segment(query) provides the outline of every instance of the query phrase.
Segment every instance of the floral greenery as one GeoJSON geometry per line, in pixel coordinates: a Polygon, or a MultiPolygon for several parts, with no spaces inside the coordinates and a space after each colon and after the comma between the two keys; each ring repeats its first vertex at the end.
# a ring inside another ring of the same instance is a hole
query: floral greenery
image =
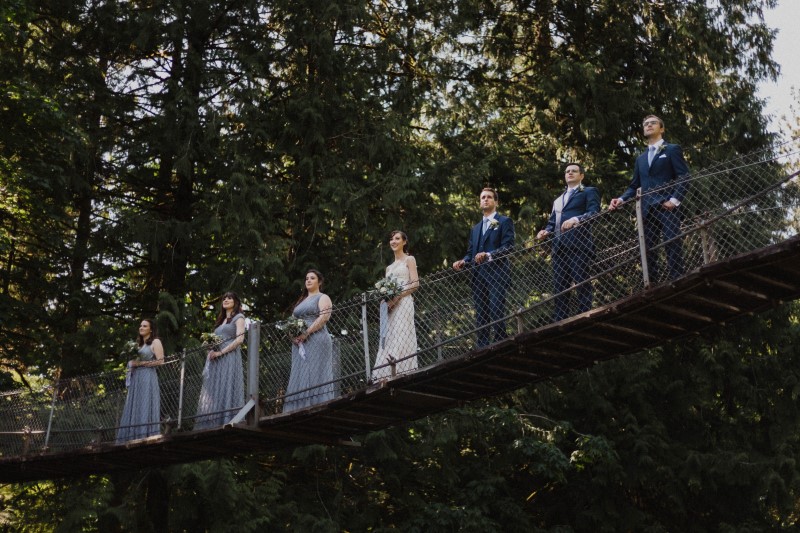
{"type": "Polygon", "coordinates": [[[132,359],[137,360],[140,358],[139,349],[138,343],[134,341],[127,341],[123,348],[123,353],[126,360],[130,360],[132,359]]]}
{"type": "Polygon", "coordinates": [[[302,334],[306,329],[306,323],[302,318],[291,316],[290,317],[275,324],[276,328],[286,333],[290,338],[294,338],[302,334]]]}
{"type": "Polygon", "coordinates": [[[223,339],[218,335],[214,333],[205,332],[200,335],[201,343],[204,348],[213,350],[218,348],[223,341],[223,339]]]}

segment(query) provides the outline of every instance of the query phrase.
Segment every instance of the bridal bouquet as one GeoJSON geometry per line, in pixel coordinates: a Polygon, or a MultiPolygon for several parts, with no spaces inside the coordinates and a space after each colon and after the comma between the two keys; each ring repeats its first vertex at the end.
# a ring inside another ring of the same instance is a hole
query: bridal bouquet
{"type": "Polygon", "coordinates": [[[389,275],[375,283],[375,292],[378,293],[382,300],[380,306],[380,345],[383,349],[388,330],[388,301],[403,292],[403,282],[392,275],[389,275]]]}
{"type": "Polygon", "coordinates": [[[286,333],[291,338],[295,338],[304,332],[306,328],[305,320],[297,317],[291,316],[287,319],[274,324],[276,328],[286,333]]]}
{"type": "Polygon", "coordinates": [[[375,283],[375,292],[385,301],[390,300],[399,294],[403,291],[403,282],[391,274],[375,283]]]}

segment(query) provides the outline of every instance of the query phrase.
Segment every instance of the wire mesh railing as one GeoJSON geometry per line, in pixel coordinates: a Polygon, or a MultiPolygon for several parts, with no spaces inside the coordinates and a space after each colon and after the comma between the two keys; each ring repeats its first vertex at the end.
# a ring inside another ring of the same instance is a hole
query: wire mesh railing
{"type": "MultiPolygon", "coordinates": [[[[207,349],[201,346],[167,358],[151,367],[136,367],[133,372],[154,372],[158,390],[145,392],[157,396],[158,414],[153,420],[132,420],[130,424],[121,424],[120,419],[127,399],[137,392],[126,386],[126,370],[111,371],[65,379],[57,379],[52,385],[40,390],[23,390],[0,394],[0,456],[13,456],[42,451],[57,452],[110,444],[120,444],[135,439],[137,435],[160,435],[193,429],[198,415],[199,399],[203,384],[203,372],[207,357],[207,349]]],[[[245,404],[244,396],[241,401],[219,412],[204,412],[205,416],[220,414],[230,420],[245,404]]],[[[234,352],[228,357],[241,357],[241,367],[246,369],[246,357],[234,352]]]]}
{"type": "MultiPolygon", "coordinates": [[[[207,369],[207,347],[188,349],[154,367],[160,399],[156,435],[197,429],[201,418],[218,413],[223,423],[242,420],[246,413],[268,416],[289,412],[289,405],[312,406],[436,364],[521,331],[532,330],[642,292],[649,285],[663,283],[701,266],[775,244],[798,234],[800,227],[800,187],[795,173],[779,179],[785,161],[800,152],[796,145],[781,145],[779,150],[769,150],[719,163],[686,179],[687,192],[674,217],[664,217],[663,208],[649,207],[648,196],[662,193],[654,190],[616,210],[602,212],[547,240],[525,243],[480,265],[438,271],[405,286],[402,294],[386,297],[374,289],[332,307],[324,329],[309,337],[301,349],[279,324],[252,324],[241,351],[241,369],[232,379],[248,383],[241,401],[232,401],[217,413],[198,412],[207,369]]],[[[22,456],[42,451],[55,452],[119,444],[120,417],[131,390],[126,388],[125,370],[57,380],[48,387],[0,394],[0,457],[22,456]]],[[[400,262],[389,267],[403,281],[408,281],[408,269],[400,262]]],[[[132,424],[139,427],[154,424],[152,420],[132,424]]],[[[591,352],[591,345],[575,348],[591,352]]],[[[224,357],[240,357],[233,352],[224,357]]]]}
{"type": "MultiPolygon", "coordinates": [[[[704,265],[780,242],[798,233],[798,187],[796,173],[775,181],[782,172],[782,163],[799,153],[796,143],[718,163],[705,171],[682,178],[686,193],[680,206],[671,212],[650,199],[663,197],[665,190],[650,190],[616,210],[602,212],[547,240],[517,247],[492,261],[460,270],[447,269],[422,278],[411,296],[413,307],[404,311],[398,303],[381,326],[381,295],[374,291],[335,306],[326,325],[333,344],[323,352],[305,356],[331,368],[327,372],[338,396],[372,384],[447,360],[516,332],[535,329],[641,292],[651,285],[667,282],[704,265]]],[[[265,414],[281,414],[297,353],[281,331],[266,326],[262,338],[259,389],[265,414]]],[[[309,382],[303,392],[312,395],[324,381],[309,382]]],[[[327,388],[318,395],[320,403],[329,397],[327,388]]],[[[593,347],[575,347],[591,353],[593,347]]]]}

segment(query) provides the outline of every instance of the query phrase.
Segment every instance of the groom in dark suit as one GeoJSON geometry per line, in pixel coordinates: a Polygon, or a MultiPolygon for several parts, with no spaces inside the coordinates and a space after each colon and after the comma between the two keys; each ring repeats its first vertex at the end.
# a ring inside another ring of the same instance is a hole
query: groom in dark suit
{"type": "Polygon", "coordinates": [[[470,233],[468,249],[464,258],[453,263],[453,269],[472,268],[472,292],[476,313],[477,347],[487,346],[490,342],[490,329],[487,324],[496,322],[492,328],[495,342],[507,337],[505,322],[500,319],[506,315],[505,300],[511,276],[511,266],[507,256],[513,249],[515,236],[513,222],[510,218],[497,213],[498,195],[493,188],[484,188],[480,195],[480,206],[483,213],[483,219],[473,227],[470,233]]]}
{"type": "Polygon", "coordinates": [[[571,294],[566,292],[574,284],[579,285],[576,289],[578,308],[579,313],[591,310],[593,295],[593,289],[590,282],[583,283],[589,278],[591,265],[594,259],[595,251],[589,220],[600,211],[600,193],[595,187],[587,187],[582,184],[584,173],[582,166],[576,163],[569,163],[565,169],[566,190],[554,202],[552,211],[546,227],[537,234],[539,241],[553,234],[552,251],[552,262],[555,296],[555,308],[553,318],[555,322],[562,320],[570,316],[570,306],[571,294]]]}
{"type": "Polygon", "coordinates": [[[636,190],[641,187],[646,253],[650,283],[659,283],[659,268],[655,255],[651,250],[660,243],[662,233],[664,241],[671,241],[664,244],[670,280],[681,276],[684,271],[682,244],[676,237],[680,234],[681,214],[680,206],[688,187],[688,179],[689,170],[679,145],[666,143],[663,138],[664,130],[664,122],[656,115],[649,115],[643,119],[643,132],[648,141],[648,149],[636,159],[632,181],[621,197],[611,200],[609,210],[616,209],[625,201],[636,196],[636,190]]]}

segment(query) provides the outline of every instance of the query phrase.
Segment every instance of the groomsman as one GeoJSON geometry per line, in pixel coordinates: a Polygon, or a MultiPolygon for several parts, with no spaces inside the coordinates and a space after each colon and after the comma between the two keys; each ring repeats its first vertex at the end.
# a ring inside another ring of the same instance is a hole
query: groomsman
{"type": "Polygon", "coordinates": [[[571,293],[566,293],[573,284],[577,285],[576,292],[579,313],[588,311],[592,308],[593,290],[590,282],[583,283],[589,278],[591,264],[594,259],[595,251],[590,226],[587,220],[600,211],[600,193],[595,187],[587,187],[582,184],[584,177],[583,167],[577,163],[569,163],[564,169],[564,177],[567,187],[563,194],[555,199],[552,211],[546,227],[537,234],[537,239],[541,240],[553,234],[552,251],[552,262],[555,296],[555,307],[553,320],[557,322],[570,316],[571,293]]]}
{"type": "Polygon", "coordinates": [[[684,273],[682,242],[676,238],[680,233],[681,213],[680,206],[688,187],[687,181],[689,170],[679,145],[667,143],[663,137],[665,129],[663,120],[654,115],[649,115],[643,119],[643,132],[648,141],[648,150],[636,158],[632,182],[621,197],[611,200],[609,210],[617,209],[623,202],[634,197],[638,188],[642,188],[642,208],[644,224],[646,255],[650,282],[655,283],[659,282],[659,269],[655,255],[651,250],[660,243],[662,234],[665,241],[673,240],[664,245],[670,279],[676,279],[684,273]]]}
{"type": "Polygon", "coordinates": [[[513,250],[515,237],[513,221],[508,217],[498,214],[496,210],[499,198],[495,189],[485,187],[480,193],[480,207],[483,213],[483,219],[474,226],[470,232],[468,248],[465,257],[453,263],[453,269],[458,270],[472,267],[472,293],[476,313],[477,347],[487,346],[490,342],[490,328],[487,324],[497,321],[492,328],[494,335],[494,343],[507,337],[505,322],[500,319],[506,315],[505,300],[511,276],[511,265],[506,255],[513,250]]]}

